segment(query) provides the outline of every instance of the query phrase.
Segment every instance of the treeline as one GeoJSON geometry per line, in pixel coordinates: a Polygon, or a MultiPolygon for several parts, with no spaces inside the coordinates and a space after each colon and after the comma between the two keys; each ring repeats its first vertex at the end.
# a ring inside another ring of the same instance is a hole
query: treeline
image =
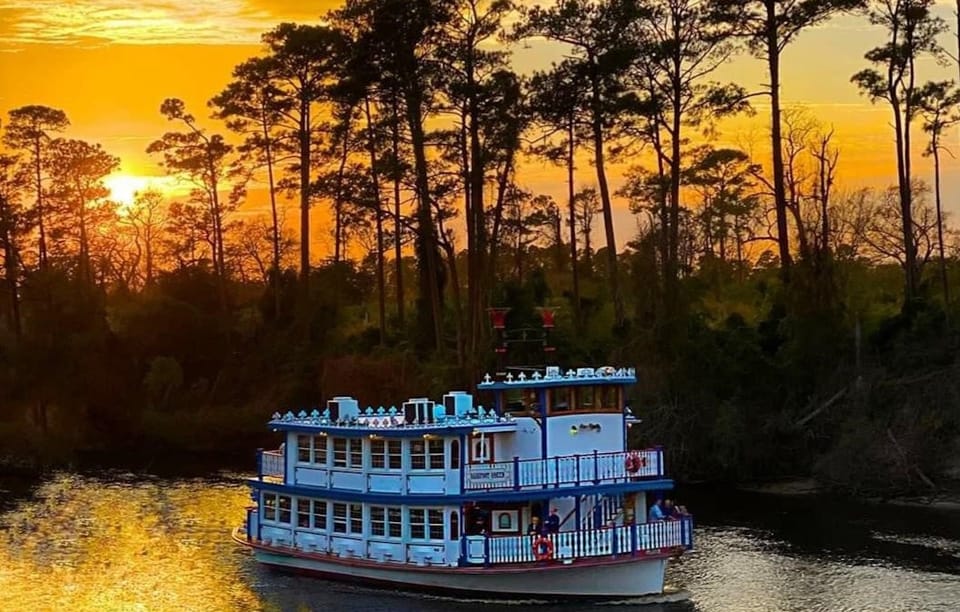
{"type": "Polygon", "coordinates": [[[959,244],[942,214],[939,173],[944,134],[960,120],[954,82],[927,81],[917,66],[948,56],[938,42],[948,29],[927,0],[773,0],[577,0],[527,8],[499,0],[350,0],[315,24],[281,24],[263,35],[263,52],[235,67],[230,84],[208,102],[209,122],[174,97],[160,105],[172,128],[147,148],[166,172],[192,186],[185,199],[147,190],[130,206],[111,201],[105,181],[120,161],[98,145],[66,138],[67,113],[38,104],[9,111],[0,158],[0,243],[4,266],[0,335],[0,402],[8,448],[40,454],[94,447],[242,448],[256,442],[265,415],[282,408],[314,405],[329,393],[353,393],[369,404],[396,403],[405,396],[472,384],[492,364],[486,308],[510,305],[512,325],[529,324],[536,306],[560,307],[555,341],[563,363],[630,362],[644,374],[634,408],[649,415],[642,437],[669,445],[672,463],[683,477],[744,479],[815,473],[826,481],[857,490],[932,486],[957,454],[956,352],[950,289],[959,244]],[[838,179],[843,159],[830,130],[799,108],[782,108],[780,53],[803,32],[843,12],[862,12],[888,36],[850,81],[872,100],[891,109],[897,177],[890,190],[845,190],[838,179]],[[757,98],[770,102],[770,159],[708,144],[726,117],[750,113],[757,98]],[[549,39],[565,51],[550,69],[523,76],[512,69],[509,43],[549,39]],[[765,60],[770,84],[759,92],[715,80],[718,67],[744,53],[765,60]],[[567,185],[561,201],[525,188],[523,169],[534,163],[554,164],[567,185]],[[932,189],[916,174],[913,162],[921,150],[935,161],[932,189]],[[311,217],[321,205],[331,214],[328,236],[311,236],[311,217]],[[637,228],[614,227],[615,200],[628,203],[637,228]],[[333,256],[319,263],[309,250],[320,241],[331,243],[333,256]],[[617,232],[635,233],[626,250],[617,249],[617,232]],[[245,204],[269,211],[253,219],[240,213],[245,204]],[[627,166],[620,190],[607,174],[627,166]],[[287,218],[289,199],[296,201],[297,221],[287,218]]]}

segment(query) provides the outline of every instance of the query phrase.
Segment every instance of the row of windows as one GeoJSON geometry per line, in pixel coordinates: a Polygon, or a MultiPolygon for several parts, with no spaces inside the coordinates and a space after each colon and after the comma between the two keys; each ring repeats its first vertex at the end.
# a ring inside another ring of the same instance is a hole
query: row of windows
{"type": "MultiPolygon", "coordinates": [[[[546,401],[551,415],[575,411],[580,412],[617,412],[622,409],[619,398],[619,387],[611,385],[599,385],[597,386],[584,386],[552,388],[544,391],[546,401]]],[[[539,392],[534,389],[519,389],[506,391],[504,395],[505,406],[507,411],[520,412],[528,411],[537,413],[540,402],[539,392]]]]}
{"type": "MultiPolygon", "coordinates": [[[[362,505],[356,503],[330,502],[323,500],[297,498],[295,506],[293,497],[273,493],[263,492],[261,509],[262,520],[287,524],[296,524],[298,527],[336,534],[363,535],[364,522],[362,505]]],[[[411,540],[444,540],[443,510],[424,508],[408,508],[407,513],[411,540]]],[[[403,508],[398,506],[369,506],[370,536],[398,539],[402,537],[404,513],[403,508]]],[[[456,517],[451,524],[451,540],[459,537],[456,517]]]]}
{"type": "MultiPolygon", "coordinates": [[[[365,440],[360,438],[341,438],[322,435],[297,435],[297,462],[321,465],[331,464],[328,449],[332,450],[332,467],[339,468],[363,469],[363,447],[365,440]]],[[[458,441],[452,440],[449,446],[449,460],[446,462],[445,444],[443,439],[410,439],[409,443],[410,465],[411,470],[425,470],[444,469],[445,465],[449,469],[460,469],[460,446],[458,441]]],[[[371,439],[366,441],[369,445],[370,469],[402,469],[403,440],[371,439]]]]}

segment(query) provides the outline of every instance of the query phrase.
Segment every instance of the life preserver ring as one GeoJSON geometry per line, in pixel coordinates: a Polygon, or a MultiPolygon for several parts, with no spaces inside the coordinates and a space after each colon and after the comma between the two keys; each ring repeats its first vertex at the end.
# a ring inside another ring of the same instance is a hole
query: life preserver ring
{"type": "Polygon", "coordinates": [[[533,540],[532,546],[535,559],[539,561],[553,559],[554,546],[552,541],[544,536],[541,536],[533,540]]]}
{"type": "Polygon", "coordinates": [[[635,451],[628,454],[625,460],[625,468],[629,473],[633,474],[639,471],[642,467],[646,467],[646,457],[635,451]]]}

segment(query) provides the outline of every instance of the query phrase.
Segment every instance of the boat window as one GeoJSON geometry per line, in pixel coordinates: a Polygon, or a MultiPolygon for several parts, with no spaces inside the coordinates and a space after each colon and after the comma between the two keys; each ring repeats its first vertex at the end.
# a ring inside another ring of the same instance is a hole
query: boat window
{"type": "Polygon", "coordinates": [[[347,504],[334,502],[333,505],[333,533],[347,533],[347,504]]]}
{"type": "Polygon", "coordinates": [[[311,462],[311,449],[312,437],[308,435],[297,435],[297,461],[301,463],[307,463],[311,462]]]}
{"type": "Polygon", "coordinates": [[[550,413],[552,414],[566,412],[572,410],[570,387],[561,387],[552,389],[549,391],[550,397],[550,413]]]}
{"type": "Polygon", "coordinates": [[[312,525],[313,529],[326,531],[327,527],[327,502],[324,500],[312,500],[313,504],[312,512],[313,518],[312,525]]]}
{"type": "Polygon", "coordinates": [[[359,504],[349,504],[350,524],[350,533],[357,534],[362,534],[363,530],[363,525],[362,506],[359,504]]]}
{"type": "Polygon", "coordinates": [[[347,444],[348,440],[344,438],[333,438],[333,463],[334,467],[347,467],[347,444]]]}
{"type": "Polygon", "coordinates": [[[503,398],[505,403],[501,409],[506,412],[511,412],[515,414],[534,413],[538,412],[538,395],[536,390],[532,389],[509,389],[504,392],[503,398]]]}
{"type": "Polygon", "coordinates": [[[478,437],[473,439],[473,448],[472,463],[485,463],[493,461],[492,444],[492,439],[485,437],[478,437]]]}
{"type": "Polygon", "coordinates": [[[380,439],[374,439],[370,441],[371,464],[371,468],[376,469],[382,469],[386,467],[386,444],[384,440],[380,439]]]}
{"type": "Polygon", "coordinates": [[[387,442],[388,462],[389,469],[396,469],[398,470],[402,468],[402,444],[400,440],[390,440],[387,442]]]}
{"type": "Polygon", "coordinates": [[[363,439],[348,439],[349,457],[349,467],[358,469],[363,467],[363,439]]]}
{"type": "Polygon", "coordinates": [[[335,502],[333,504],[333,532],[343,534],[353,534],[357,535],[362,534],[363,527],[362,512],[362,506],[359,504],[350,504],[335,502]]]}
{"type": "Polygon", "coordinates": [[[582,411],[595,411],[596,407],[595,401],[596,397],[595,391],[595,387],[591,386],[582,386],[577,389],[577,410],[582,411]]]}
{"type": "Polygon", "coordinates": [[[399,507],[370,506],[370,513],[371,535],[382,537],[400,538],[402,534],[402,513],[399,507]]]}
{"type": "Polygon", "coordinates": [[[277,521],[277,493],[262,492],[262,498],[261,511],[263,520],[272,521],[277,521]]]}
{"type": "Polygon", "coordinates": [[[450,469],[459,469],[460,465],[460,444],[458,440],[455,439],[450,442],[450,462],[449,460],[450,469]]]}
{"type": "Polygon", "coordinates": [[[283,523],[291,523],[291,511],[292,497],[282,495],[278,497],[278,504],[277,521],[283,523]]]}
{"type": "Polygon", "coordinates": [[[411,539],[418,539],[443,540],[444,536],[443,511],[436,509],[412,508],[409,510],[410,534],[411,539]]]}
{"type": "Polygon", "coordinates": [[[443,469],[444,465],[444,448],[442,439],[419,440],[415,439],[410,441],[411,469],[415,470],[436,469],[443,469]]]}
{"type": "Polygon", "coordinates": [[[598,401],[601,409],[605,411],[614,411],[618,412],[622,409],[619,402],[619,390],[617,386],[609,385],[598,387],[598,401]]]}
{"type": "Polygon", "coordinates": [[[328,461],[327,454],[327,435],[318,435],[313,437],[313,451],[312,460],[314,464],[326,465],[328,461]]]}
{"type": "Polygon", "coordinates": [[[311,524],[311,499],[298,498],[297,503],[297,525],[301,528],[310,528],[311,524]]]}
{"type": "Polygon", "coordinates": [[[450,512],[450,540],[458,540],[460,537],[459,518],[459,514],[456,512],[450,512]]]}

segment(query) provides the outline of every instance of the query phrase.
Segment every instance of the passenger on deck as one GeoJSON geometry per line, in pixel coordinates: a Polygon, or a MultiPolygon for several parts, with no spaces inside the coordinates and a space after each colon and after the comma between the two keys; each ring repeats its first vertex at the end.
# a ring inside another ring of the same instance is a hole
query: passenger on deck
{"type": "Polygon", "coordinates": [[[663,505],[663,513],[665,520],[675,520],[679,517],[677,509],[674,505],[674,502],[670,499],[665,499],[663,505]]]}
{"type": "Polygon", "coordinates": [[[531,520],[531,523],[528,525],[527,532],[528,535],[541,535],[544,531],[543,526],[541,525],[539,516],[534,515],[531,520]]]}
{"type": "Polygon", "coordinates": [[[650,522],[657,521],[663,521],[666,517],[663,506],[663,500],[658,498],[655,502],[651,507],[648,513],[648,519],[650,522]]]}
{"type": "Polygon", "coordinates": [[[553,534],[558,533],[560,529],[560,518],[558,514],[558,510],[555,506],[551,511],[550,515],[546,518],[545,525],[546,529],[548,533],[553,534]]]}

